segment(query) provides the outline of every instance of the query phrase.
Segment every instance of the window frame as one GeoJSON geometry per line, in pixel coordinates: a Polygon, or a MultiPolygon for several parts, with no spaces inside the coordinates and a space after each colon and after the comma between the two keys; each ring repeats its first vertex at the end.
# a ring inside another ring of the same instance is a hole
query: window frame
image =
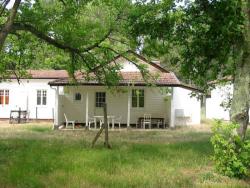
{"type": "Polygon", "coordinates": [[[82,93],[78,92],[75,92],[73,98],[74,101],[77,102],[81,102],[82,100],[82,93]],[[77,99],[77,95],[80,96],[80,99],[77,99]]]}
{"type": "Polygon", "coordinates": [[[47,106],[48,102],[47,94],[47,90],[45,89],[37,89],[36,92],[36,105],[39,106],[47,106]],[[40,104],[38,104],[38,98],[40,94],[40,104]],[[37,94],[40,93],[39,95],[37,94]]]}
{"type": "Polygon", "coordinates": [[[9,96],[9,92],[10,93],[8,89],[4,90],[4,95],[5,93],[4,99],[4,103],[5,105],[9,105],[9,98],[10,100],[9,96]],[[8,98],[7,102],[8,100],[8,103],[6,103],[7,96],[8,98]],[[6,94],[7,92],[8,94],[8,95],[6,94]]]}
{"type": "Polygon", "coordinates": [[[138,108],[140,109],[145,108],[145,90],[143,89],[132,89],[131,96],[131,107],[134,108],[138,108]],[[142,105],[140,104],[141,100],[142,98],[143,100],[141,101],[143,101],[142,105]],[[138,91],[138,95],[137,93],[138,91]],[[136,106],[135,104],[136,102],[136,106]]]}
{"type": "Polygon", "coordinates": [[[95,95],[95,107],[98,108],[104,107],[103,106],[103,104],[106,103],[106,92],[96,92],[95,95]],[[102,95],[104,96],[101,96],[102,95]]]}
{"type": "Polygon", "coordinates": [[[0,103],[1,101],[0,105],[4,106],[5,105],[9,105],[10,97],[9,98],[10,94],[9,96],[10,90],[8,89],[0,89],[0,103]],[[7,103],[5,102],[8,101],[7,103]]]}

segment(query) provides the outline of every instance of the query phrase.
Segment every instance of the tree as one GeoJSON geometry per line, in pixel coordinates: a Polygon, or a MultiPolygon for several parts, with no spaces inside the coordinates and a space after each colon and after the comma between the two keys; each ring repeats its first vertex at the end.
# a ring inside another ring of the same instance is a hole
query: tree
{"type": "Polygon", "coordinates": [[[5,11],[1,14],[0,21],[0,26],[1,32],[7,33],[1,56],[2,63],[0,67],[2,76],[8,77],[10,68],[13,69],[24,70],[27,66],[28,57],[30,57],[29,64],[34,68],[35,49],[43,48],[43,46],[50,45],[54,54],[64,54],[68,60],[66,66],[71,76],[74,77],[75,70],[87,72],[94,72],[101,82],[108,82],[108,84],[115,84],[112,82],[117,82],[117,79],[109,79],[111,74],[113,74],[118,67],[114,65],[107,65],[114,57],[120,54],[124,54],[129,49],[135,49],[134,43],[129,36],[125,27],[126,18],[125,20],[126,12],[130,5],[130,1],[122,0],[118,2],[94,0],[75,1],[69,0],[37,0],[35,1],[27,0],[21,2],[19,6],[15,6],[11,9],[6,9],[6,6],[1,7],[5,11]],[[11,14],[15,7],[16,15],[11,17],[11,27],[5,32],[6,20],[11,14]],[[16,57],[20,56],[20,62],[17,64],[16,57]],[[38,45],[31,49],[30,46],[38,45]],[[18,64],[22,66],[16,66],[18,64]]]}
{"type": "MultiPolygon", "coordinates": [[[[40,63],[46,64],[44,55],[49,54],[58,57],[59,61],[63,61],[63,66],[55,64],[56,67],[66,67],[73,81],[76,82],[75,75],[75,70],[80,71],[85,75],[91,72],[95,73],[97,80],[109,86],[116,85],[119,81],[118,69],[121,67],[115,63],[109,64],[117,55],[128,56],[127,51],[136,48],[133,39],[129,37],[126,26],[126,15],[130,5],[130,1],[126,0],[115,1],[109,0],[102,1],[102,0],[27,0],[26,1],[16,0],[12,9],[6,9],[10,0],[4,0],[1,5],[0,24],[0,57],[1,61],[0,68],[0,80],[8,78],[10,74],[14,74],[17,78],[26,73],[26,69],[31,67],[38,68],[43,67],[40,63]],[[40,51],[44,49],[44,53],[40,51]]],[[[107,111],[105,103],[104,113],[105,125],[105,146],[110,149],[108,138],[107,111]]],[[[53,57],[49,57],[50,61],[53,57]]],[[[100,133],[95,137],[97,138],[100,133]]]]}
{"type": "Polygon", "coordinates": [[[180,48],[179,55],[174,62],[180,65],[181,73],[184,77],[193,81],[198,86],[207,91],[209,87],[208,82],[230,75],[233,75],[234,91],[230,113],[232,121],[240,125],[238,132],[244,140],[249,119],[248,115],[250,99],[250,9],[250,2],[247,0],[205,0],[185,1],[186,3],[181,4],[171,0],[163,0],[156,2],[154,1],[145,3],[145,1],[137,1],[134,10],[131,11],[130,22],[133,28],[132,33],[135,37],[139,36],[144,38],[144,45],[149,47],[164,54],[163,48],[167,51],[172,48],[180,48]],[[156,48],[153,46],[157,44],[156,48]]]}
{"type": "MultiPolygon", "coordinates": [[[[8,35],[12,29],[13,25],[13,23],[15,19],[17,12],[19,6],[21,2],[21,0],[15,0],[13,7],[11,10],[6,22],[5,23],[0,32],[0,51],[2,50],[4,43],[8,35]]],[[[2,3],[2,9],[5,9],[8,4],[11,1],[7,0],[4,0],[2,3]]]]}

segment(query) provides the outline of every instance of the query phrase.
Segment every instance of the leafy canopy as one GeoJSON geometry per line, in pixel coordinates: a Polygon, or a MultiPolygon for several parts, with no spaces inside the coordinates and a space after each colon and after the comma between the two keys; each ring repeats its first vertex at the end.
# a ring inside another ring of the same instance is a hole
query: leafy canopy
{"type": "Polygon", "coordinates": [[[167,52],[173,54],[166,59],[174,65],[179,65],[181,74],[184,78],[192,80],[195,84],[205,89],[208,82],[229,75],[233,75],[235,70],[235,65],[240,55],[242,45],[244,41],[244,17],[242,9],[242,0],[213,0],[215,1],[204,0],[186,1],[181,3],[171,0],[153,1],[154,2],[137,1],[130,17],[130,23],[134,26],[132,31],[134,36],[139,36],[144,38],[144,46],[143,53],[156,56],[166,56],[167,52]]]}
{"type": "MultiPolygon", "coordinates": [[[[0,66],[2,77],[7,75],[12,72],[6,71],[11,69],[19,73],[28,68],[52,68],[60,69],[66,67],[71,75],[74,75],[75,70],[80,70],[95,73],[100,81],[109,82],[108,84],[114,84],[119,76],[115,74],[118,67],[114,65],[106,65],[119,54],[125,54],[127,50],[136,48],[136,44],[129,34],[126,22],[127,13],[131,3],[127,0],[112,1],[108,0],[103,1],[99,0],[92,0],[76,1],[66,0],[62,1],[56,0],[38,0],[34,1],[28,0],[20,4],[17,16],[10,34],[5,44],[5,49],[1,56],[2,61],[0,66]]],[[[0,22],[0,29],[9,13],[6,9],[5,14],[1,15],[0,22]]]]}

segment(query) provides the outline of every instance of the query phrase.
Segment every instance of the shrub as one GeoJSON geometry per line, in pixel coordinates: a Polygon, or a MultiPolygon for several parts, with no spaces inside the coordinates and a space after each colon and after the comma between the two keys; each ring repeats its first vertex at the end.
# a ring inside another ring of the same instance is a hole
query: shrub
{"type": "Polygon", "coordinates": [[[224,123],[220,121],[216,121],[216,122],[212,128],[213,135],[211,139],[214,150],[213,161],[214,159],[216,170],[222,174],[231,177],[243,178],[243,177],[247,176],[248,171],[250,166],[250,141],[248,140],[242,141],[236,130],[239,126],[233,123],[224,123]]]}

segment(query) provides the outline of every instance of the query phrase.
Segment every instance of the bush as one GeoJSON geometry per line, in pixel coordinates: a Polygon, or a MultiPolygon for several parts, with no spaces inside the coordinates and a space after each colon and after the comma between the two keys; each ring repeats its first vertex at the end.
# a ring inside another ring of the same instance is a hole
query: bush
{"type": "Polygon", "coordinates": [[[248,140],[242,141],[236,130],[239,126],[237,124],[229,123],[222,123],[221,121],[217,121],[212,128],[213,135],[211,139],[212,144],[214,149],[214,154],[213,159],[215,163],[216,170],[220,173],[227,176],[241,178],[246,177],[250,166],[250,141],[248,140]]]}

